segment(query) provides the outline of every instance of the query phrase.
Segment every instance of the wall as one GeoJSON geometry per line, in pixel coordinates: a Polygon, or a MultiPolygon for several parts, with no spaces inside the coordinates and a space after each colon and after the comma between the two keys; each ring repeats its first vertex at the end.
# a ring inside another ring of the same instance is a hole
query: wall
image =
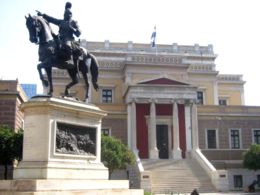
{"type": "Polygon", "coordinates": [[[198,106],[198,122],[199,142],[199,146],[203,152],[209,160],[241,160],[243,151],[249,148],[253,141],[252,133],[252,129],[260,129],[260,107],[242,106],[198,106]],[[216,149],[206,149],[206,129],[216,129],[218,133],[218,137],[219,147],[216,149]],[[241,145],[240,149],[231,149],[229,141],[229,130],[230,128],[240,129],[241,145]]]}
{"type": "Polygon", "coordinates": [[[25,93],[20,85],[19,86],[18,80],[0,80],[0,125],[6,125],[13,129],[17,130],[23,127],[23,114],[20,110],[20,105],[24,102],[28,100],[28,99],[25,93]]]}
{"type": "Polygon", "coordinates": [[[15,99],[11,97],[6,97],[5,95],[4,99],[2,96],[0,99],[0,124],[2,125],[6,125],[10,128],[14,129],[16,125],[15,126],[16,106],[16,101],[15,99]]]}
{"type": "Polygon", "coordinates": [[[107,128],[111,129],[111,136],[113,136],[121,140],[123,143],[127,145],[127,122],[126,118],[122,118],[123,117],[119,118],[103,118],[102,121],[102,128],[107,128]]]}
{"type": "Polygon", "coordinates": [[[229,83],[219,83],[218,85],[219,91],[219,93],[218,91],[220,97],[226,97],[228,101],[228,105],[242,105],[243,101],[242,103],[241,95],[244,90],[243,89],[243,85],[234,83],[235,84],[229,83]]]}

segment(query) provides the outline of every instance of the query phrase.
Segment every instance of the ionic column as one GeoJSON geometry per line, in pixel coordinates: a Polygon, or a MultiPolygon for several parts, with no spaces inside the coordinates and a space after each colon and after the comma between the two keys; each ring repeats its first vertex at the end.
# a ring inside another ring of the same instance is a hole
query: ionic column
{"type": "Polygon", "coordinates": [[[191,121],[192,125],[192,146],[193,150],[197,149],[199,148],[198,139],[198,125],[197,110],[197,106],[195,102],[193,102],[192,105],[191,113],[192,117],[191,121]]]}
{"type": "Polygon", "coordinates": [[[173,159],[182,159],[181,151],[180,146],[180,144],[179,139],[180,141],[179,134],[179,126],[178,109],[178,105],[176,101],[174,101],[173,104],[173,113],[172,117],[173,123],[173,148],[172,153],[173,159]]]}
{"type": "Polygon", "coordinates": [[[137,155],[138,155],[137,145],[137,141],[136,134],[137,136],[136,129],[136,105],[135,101],[132,101],[131,106],[131,120],[132,118],[131,122],[132,121],[130,125],[131,125],[131,133],[132,131],[131,138],[131,147],[133,152],[137,155]]]}
{"type": "Polygon", "coordinates": [[[127,106],[127,138],[128,148],[131,149],[132,149],[132,116],[131,107],[132,107],[131,103],[128,103],[127,106]]]}
{"type": "Polygon", "coordinates": [[[149,158],[152,159],[158,159],[158,152],[156,138],[156,113],[155,100],[151,100],[150,109],[150,117],[149,140],[149,158]]]}
{"type": "Polygon", "coordinates": [[[187,151],[185,152],[190,152],[192,148],[192,133],[191,129],[192,131],[191,120],[191,104],[189,103],[190,104],[186,104],[185,107],[185,119],[186,135],[186,149],[187,151]]]}

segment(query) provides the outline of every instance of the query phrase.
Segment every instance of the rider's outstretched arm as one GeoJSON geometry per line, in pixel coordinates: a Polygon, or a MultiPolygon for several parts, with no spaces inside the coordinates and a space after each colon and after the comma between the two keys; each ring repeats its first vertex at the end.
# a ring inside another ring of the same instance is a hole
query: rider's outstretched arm
{"type": "Polygon", "coordinates": [[[38,16],[41,16],[45,19],[50,23],[52,23],[56,25],[61,25],[59,24],[63,21],[62,20],[54,18],[54,17],[49,16],[46,14],[42,14],[40,11],[36,10],[38,16]]]}

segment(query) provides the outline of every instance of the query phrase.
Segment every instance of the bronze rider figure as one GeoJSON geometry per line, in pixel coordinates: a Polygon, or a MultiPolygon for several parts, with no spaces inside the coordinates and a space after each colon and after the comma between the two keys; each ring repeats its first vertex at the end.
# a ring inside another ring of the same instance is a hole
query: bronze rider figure
{"type": "MultiPolygon", "coordinates": [[[[63,61],[67,61],[71,64],[75,64],[73,62],[73,52],[77,52],[78,49],[79,51],[79,44],[77,44],[74,38],[74,34],[78,38],[81,34],[77,21],[73,20],[72,18],[72,14],[71,10],[72,4],[68,1],[65,6],[64,18],[62,19],[57,19],[47,15],[48,14],[43,14],[39,11],[37,11],[39,17],[40,16],[41,16],[50,23],[57,25],[59,28],[58,41],[57,45],[58,49],[57,56],[58,59],[63,61]]],[[[54,37],[55,39],[55,34],[54,37]]]]}

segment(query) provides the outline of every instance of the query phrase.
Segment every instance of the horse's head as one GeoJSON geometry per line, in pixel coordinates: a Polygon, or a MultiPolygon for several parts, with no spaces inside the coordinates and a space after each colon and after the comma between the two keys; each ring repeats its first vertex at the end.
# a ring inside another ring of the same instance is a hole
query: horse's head
{"type": "Polygon", "coordinates": [[[39,22],[38,22],[36,17],[34,16],[32,17],[29,13],[29,15],[27,18],[25,15],[26,21],[26,25],[29,32],[29,39],[31,42],[36,44],[39,43],[39,36],[40,26],[39,22]]]}
{"type": "Polygon", "coordinates": [[[28,17],[25,16],[26,20],[26,25],[29,32],[29,40],[33,43],[39,44],[48,42],[49,41],[53,39],[51,29],[48,23],[42,17],[38,16],[31,16],[30,13],[28,17]]]}

